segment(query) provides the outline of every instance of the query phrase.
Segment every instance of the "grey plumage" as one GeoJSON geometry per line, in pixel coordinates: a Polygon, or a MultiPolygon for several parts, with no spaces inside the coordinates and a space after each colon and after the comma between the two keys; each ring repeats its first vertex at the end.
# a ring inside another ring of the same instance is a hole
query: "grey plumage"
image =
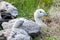
{"type": "Polygon", "coordinates": [[[30,40],[30,38],[31,38],[25,30],[17,28],[16,28],[12,29],[12,30],[10,34],[11,35],[7,37],[7,40],[30,40]]]}

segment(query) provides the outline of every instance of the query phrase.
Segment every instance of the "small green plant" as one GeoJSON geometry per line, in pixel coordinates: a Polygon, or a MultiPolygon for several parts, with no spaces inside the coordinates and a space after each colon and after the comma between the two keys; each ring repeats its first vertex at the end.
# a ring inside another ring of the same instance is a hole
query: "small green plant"
{"type": "Polygon", "coordinates": [[[57,37],[56,36],[52,36],[50,37],[46,37],[46,39],[44,40],[57,40],[57,37]]]}
{"type": "Polygon", "coordinates": [[[41,40],[39,39],[41,38],[37,37],[32,40],[41,40]]]}

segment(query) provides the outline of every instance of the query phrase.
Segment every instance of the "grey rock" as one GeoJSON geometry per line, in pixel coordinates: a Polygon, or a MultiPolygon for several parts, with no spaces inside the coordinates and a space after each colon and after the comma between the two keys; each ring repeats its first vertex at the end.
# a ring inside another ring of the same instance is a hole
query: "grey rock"
{"type": "Polygon", "coordinates": [[[5,21],[9,21],[8,20],[16,18],[18,14],[17,8],[13,6],[13,5],[9,3],[4,1],[0,1],[0,24],[5,21]]]}
{"type": "Polygon", "coordinates": [[[1,1],[0,4],[1,7],[0,10],[5,10],[7,12],[11,13],[12,16],[16,17],[18,14],[17,8],[10,4],[10,3],[3,1],[1,1]]]}

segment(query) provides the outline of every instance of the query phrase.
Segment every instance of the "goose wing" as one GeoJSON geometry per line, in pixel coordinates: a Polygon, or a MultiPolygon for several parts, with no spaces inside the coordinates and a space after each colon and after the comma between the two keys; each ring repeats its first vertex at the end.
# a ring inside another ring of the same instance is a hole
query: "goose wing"
{"type": "Polygon", "coordinates": [[[40,31],[40,26],[31,20],[24,20],[24,22],[22,26],[23,27],[19,27],[24,29],[29,33],[36,33],[40,31]]]}

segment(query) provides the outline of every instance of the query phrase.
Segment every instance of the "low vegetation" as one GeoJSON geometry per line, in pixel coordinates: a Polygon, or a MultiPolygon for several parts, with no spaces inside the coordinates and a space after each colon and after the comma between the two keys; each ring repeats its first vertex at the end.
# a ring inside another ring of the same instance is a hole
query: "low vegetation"
{"type": "MultiPolygon", "coordinates": [[[[33,16],[34,17],[33,15],[35,10],[40,8],[45,10],[47,13],[48,15],[48,11],[53,4],[53,0],[3,0],[9,2],[16,7],[17,7],[19,13],[18,17],[23,17],[34,20],[33,16]]],[[[56,38],[52,37],[46,37],[45,40],[56,40],[56,38]]],[[[38,37],[34,39],[32,40],[40,40],[40,38],[38,37]]]]}

